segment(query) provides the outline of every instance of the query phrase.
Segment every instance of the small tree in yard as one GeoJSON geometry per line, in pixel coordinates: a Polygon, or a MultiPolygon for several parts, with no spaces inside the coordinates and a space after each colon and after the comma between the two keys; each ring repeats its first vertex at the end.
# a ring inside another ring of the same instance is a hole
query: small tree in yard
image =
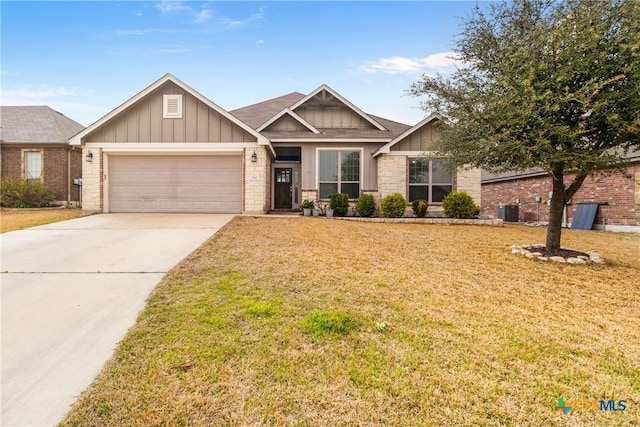
{"type": "Polygon", "coordinates": [[[546,245],[548,252],[556,253],[560,250],[562,217],[565,204],[581,186],[586,177],[604,168],[624,167],[624,156],[629,149],[640,145],[640,2],[632,0],[513,0],[476,8],[464,22],[464,28],[457,42],[456,56],[462,65],[450,76],[424,76],[408,90],[414,96],[427,95],[422,107],[427,111],[437,111],[449,119],[443,126],[443,132],[436,148],[449,154],[453,166],[468,164],[496,172],[540,168],[547,172],[553,182],[546,245]],[[564,179],[570,174],[575,176],[570,183],[564,179]]]}

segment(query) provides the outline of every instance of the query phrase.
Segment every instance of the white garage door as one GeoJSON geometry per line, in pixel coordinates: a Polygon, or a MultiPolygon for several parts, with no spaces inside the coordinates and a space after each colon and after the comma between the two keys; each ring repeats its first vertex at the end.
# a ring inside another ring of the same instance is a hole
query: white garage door
{"type": "Polygon", "coordinates": [[[196,212],[219,213],[240,213],[242,209],[242,167],[241,156],[109,156],[109,174],[106,182],[109,186],[109,212],[196,212]]]}

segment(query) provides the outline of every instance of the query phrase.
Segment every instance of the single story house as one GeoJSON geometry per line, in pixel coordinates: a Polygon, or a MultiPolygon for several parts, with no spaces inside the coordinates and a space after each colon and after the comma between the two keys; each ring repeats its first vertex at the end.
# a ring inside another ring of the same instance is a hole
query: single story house
{"type": "MultiPolygon", "coordinates": [[[[567,206],[564,223],[568,226],[572,224],[578,203],[601,203],[597,209],[593,228],[603,230],[640,232],[640,151],[630,151],[627,156],[628,163],[622,171],[604,171],[591,177],[587,177],[581,187],[567,206]]],[[[551,178],[542,170],[528,170],[520,173],[512,173],[493,174],[483,171],[482,176],[482,215],[488,217],[496,217],[500,205],[517,206],[517,218],[513,218],[514,221],[548,223],[549,204],[552,188],[551,178]]],[[[571,182],[574,177],[570,175],[565,178],[566,182],[571,182]]]]}
{"type": "Polygon", "coordinates": [[[57,203],[74,204],[80,201],[80,186],[73,183],[82,176],[82,156],[80,147],[68,146],[68,139],[82,130],[84,126],[54,110],[47,106],[0,106],[0,168],[2,177],[17,177],[44,182],[52,191],[57,203]]]}
{"type": "Polygon", "coordinates": [[[83,150],[83,210],[98,212],[178,212],[257,213],[297,210],[304,199],[325,202],[335,192],[348,193],[353,201],[363,193],[372,193],[378,199],[398,191],[408,199],[425,198],[436,208],[443,197],[454,189],[465,190],[481,204],[480,171],[476,169],[447,171],[429,149],[431,141],[438,137],[437,116],[431,116],[411,126],[366,113],[325,84],[308,94],[293,93],[232,111],[227,111],[173,76],[167,74],[70,139],[70,144],[83,150]]]}

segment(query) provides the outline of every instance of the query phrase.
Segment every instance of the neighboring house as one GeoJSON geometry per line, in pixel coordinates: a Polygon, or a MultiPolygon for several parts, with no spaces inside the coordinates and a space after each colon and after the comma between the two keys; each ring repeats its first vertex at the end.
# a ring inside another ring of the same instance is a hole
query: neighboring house
{"type": "MultiPolygon", "coordinates": [[[[614,231],[633,231],[640,232],[640,150],[628,153],[628,163],[623,171],[605,171],[592,177],[588,177],[567,206],[564,223],[568,226],[572,223],[578,203],[599,202],[606,203],[598,207],[593,228],[614,231]]],[[[492,174],[482,171],[482,216],[496,217],[500,204],[518,206],[518,221],[545,223],[548,222],[550,193],[552,189],[552,183],[550,177],[540,170],[531,170],[519,173],[492,174]]],[[[572,182],[573,176],[565,176],[565,182],[572,182]]]]}
{"type": "Polygon", "coordinates": [[[379,199],[390,193],[399,192],[409,199],[424,198],[437,205],[447,193],[455,189],[466,189],[480,204],[480,172],[476,170],[449,172],[428,152],[430,142],[438,136],[437,117],[428,117],[413,127],[365,113],[325,84],[309,94],[294,93],[228,112],[168,73],[163,77],[72,138],[70,144],[83,148],[84,210],[105,212],[203,212],[254,213],[297,210],[303,199],[326,201],[335,192],[348,193],[353,201],[363,193],[372,193],[379,199]]]}
{"type": "Polygon", "coordinates": [[[0,106],[0,129],[1,177],[11,176],[40,181],[50,187],[57,203],[74,203],[80,200],[80,187],[74,184],[74,180],[82,177],[82,168],[81,149],[67,145],[69,139],[85,127],[47,106],[0,106]]]}

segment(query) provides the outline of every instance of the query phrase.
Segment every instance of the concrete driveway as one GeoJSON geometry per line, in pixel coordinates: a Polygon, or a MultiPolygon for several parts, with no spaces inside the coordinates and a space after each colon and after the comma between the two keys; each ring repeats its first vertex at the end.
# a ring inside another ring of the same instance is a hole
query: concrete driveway
{"type": "Polygon", "coordinates": [[[102,214],[1,234],[1,408],[0,421],[3,426],[51,426],[60,421],[81,393],[93,380],[110,357],[116,345],[134,323],[152,289],[169,270],[232,219],[232,215],[170,214],[102,214]]]}

